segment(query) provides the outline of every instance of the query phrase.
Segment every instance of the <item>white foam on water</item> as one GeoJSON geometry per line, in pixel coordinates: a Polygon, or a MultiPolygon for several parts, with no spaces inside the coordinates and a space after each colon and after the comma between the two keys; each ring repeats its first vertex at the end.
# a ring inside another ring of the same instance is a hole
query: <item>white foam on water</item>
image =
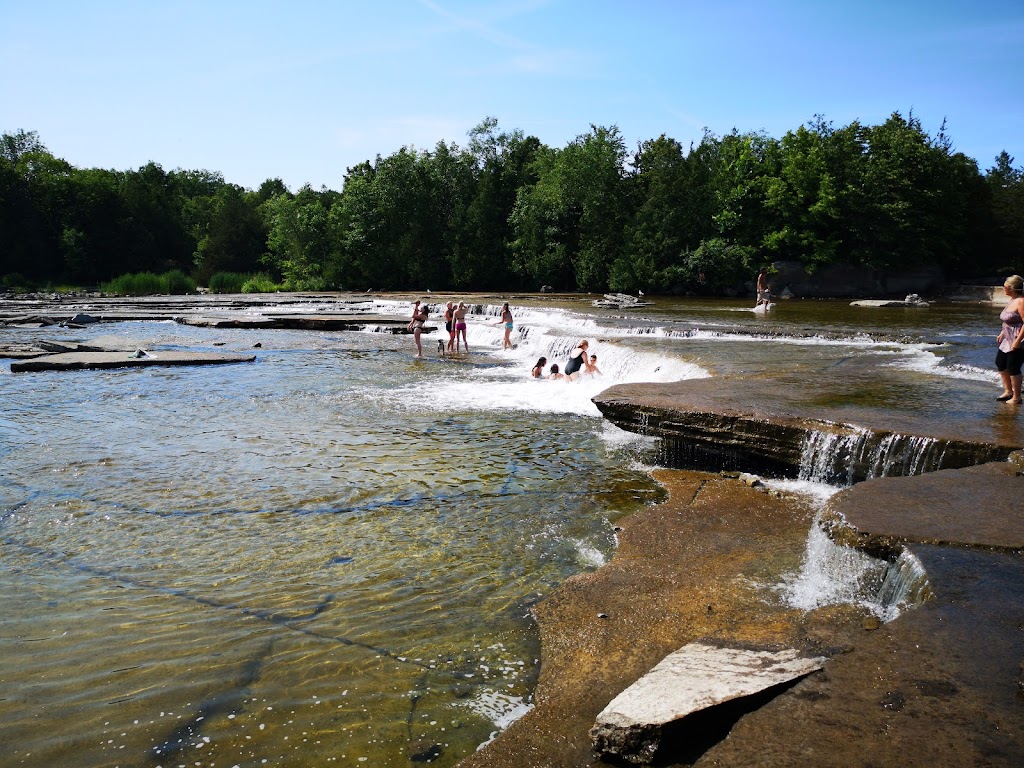
{"type": "Polygon", "coordinates": [[[484,691],[479,692],[471,699],[458,705],[490,720],[499,729],[490,735],[490,738],[479,746],[478,750],[490,743],[498,734],[502,730],[507,729],[510,725],[530,711],[534,707],[524,697],[508,695],[497,691],[484,691]]]}
{"type": "Polygon", "coordinates": [[[610,450],[626,449],[634,447],[645,448],[653,447],[658,442],[659,438],[655,436],[645,435],[625,430],[605,420],[599,434],[600,438],[610,450]]]}
{"type": "MultiPolygon", "coordinates": [[[[485,314],[470,314],[467,319],[467,337],[471,352],[466,361],[479,364],[473,366],[452,364],[445,385],[424,387],[422,381],[412,381],[406,386],[384,390],[375,395],[399,408],[427,408],[444,412],[472,410],[483,411],[528,411],[597,417],[601,414],[591,399],[615,383],[668,382],[711,376],[702,366],[669,354],[639,349],[605,340],[616,335],[589,318],[582,318],[558,309],[517,311],[517,328],[513,332],[514,349],[502,349],[504,330],[496,318],[501,314],[487,314],[491,308],[484,307],[485,314]],[[576,381],[532,378],[531,371],[540,357],[546,357],[545,374],[555,362],[563,369],[571,352],[583,337],[590,341],[589,351],[598,355],[599,375],[581,375],[576,381]]],[[[421,337],[425,356],[436,359],[438,340],[447,343],[448,335],[442,328],[421,337]]]]}
{"type": "Polygon", "coordinates": [[[871,557],[854,548],[836,545],[816,521],[809,532],[805,549],[804,561],[800,571],[785,579],[781,587],[788,603],[795,608],[808,611],[827,605],[844,604],[870,604],[869,596],[876,592],[887,567],[885,562],[871,557]]]}
{"type": "Polygon", "coordinates": [[[805,479],[776,479],[764,478],[763,481],[766,486],[784,493],[799,495],[808,498],[818,508],[823,507],[830,498],[842,489],[839,487],[821,482],[805,479]]]}
{"type": "MultiPolygon", "coordinates": [[[[894,357],[892,366],[938,376],[989,382],[999,380],[992,371],[964,365],[942,366],[942,359],[934,352],[947,346],[931,342],[908,342],[873,338],[870,334],[858,333],[843,337],[812,335],[779,335],[700,327],[661,324],[641,317],[634,318],[632,325],[622,325],[620,317],[614,325],[602,324],[599,318],[560,308],[513,307],[515,326],[512,337],[516,350],[502,351],[503,328],[499,327],[501,308],[498,304],[472,304],[467,319],[467,336],[474,351],[498,351],[502,356],[533,366],[539,356],[548,357],[548,365],[555,361],[562,367],[569,352],[581,338],[591,340],[591,350],[599,353],[598,365],[607,376],[610,372],[598,348],[616,340],[647,339],[679,343],[678,352],[685,353],[687,341],[713,341],[717,343],[765,342],[803,347],[854,348],[894,357]]],[[[675,378],[656,376],[658,364],[655,360],[645,376],[640,364],[623,377],[622,372],[612,372],[616,379],[610,383],[649,381],[669,381],[708,376],[707,372],[683,372],[675,378]]],[[[373,303],[373,313],[405,317],[410,314],[411,302],[379,300],[373,303]]],[[[448,340],[442,326],[445,301],[428,301],[431,311],[431,322],[441,326],[440,330],[429,336],[431,348],[436,349],[436,339],[448,340]]],[[[735,311],[748,312],[744,307],[735,311]]]]}
{"type": "Polygon", "coordinates": [[[576,539],[570,539],[571,543],[575,546],[577,552],[579,562],[587,567],[598,568],[606,564],[607,558],[605,554],[595,547],[582,540],[576,539]]]}
{"type": "Polygon", "coordinates": [[[983,369],[976,366],[960,364],[943,365],[943,359],[927,348],[921,348],[917,354],[888,363],[893,367],[931,375],[996,384],[999,382],[999,374],[993,369],[983,369]]]}

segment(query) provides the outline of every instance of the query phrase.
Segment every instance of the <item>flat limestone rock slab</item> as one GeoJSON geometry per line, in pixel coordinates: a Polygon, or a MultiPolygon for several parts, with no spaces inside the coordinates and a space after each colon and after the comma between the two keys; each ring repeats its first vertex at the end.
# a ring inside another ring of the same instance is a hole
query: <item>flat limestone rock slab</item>
{"type": "Polygon", "coordinates": [[[794,649],[772,650],[720,647],[694,642],[668,655],[647,674],[612,700],[598,716],[591,733],[595,748],[601,755],[613,755],[633,763],[647,763],[653,758],[659,746],[661,727],[696,712],[738,698],[748,696],[807,675],[822,668],[827,659],[823,657],[809,657],[794,649]]]}
{"type": "Polygon", "coordinates": [[[201,316],[177,316],[173,319],[179,324],[195,327],[216,328],[229,328],[250,329],[273,328],[281,327],[276,321],[270,318],[255,316],[235,316],[231,317],[201,316]]]}
{"type": "Polygon", "coordinates": [[[887,477],[868,480],[838,493],[829,502],[828,511],[841,517],[858,532],[858,546],[875,539],[885,546],[912,543],[980,546],[1012,551],[1024,551],[1024,517],[1018,511],[1024,487],[1020,461],[989,463],[967,468],[943,470],[910,477],[887,477]]]}
{"type": "MultiPolygon", "coordinates": [[[[847,462],[857,480],[869,476],[876,449],[888,448],[887,459],[905,460],[914,455],[915,441],[941,459],[940,468],[957,468],[1006,459],[1015,450],[1024,448],[1024,419],[1014,417],[1015,409],[994,401],[990,383],[966,384],[977,397],[973,401],[946,391],[942,382],[933,383],[927,397],[922,397],[920,380],[894,369],[883,374],[856,356],[837,365],[824,385],[820,377],[784,370],[761,376],[730,376],[662,383],[615,384],[592,399],[605,417],[623,429],[668,439],[671,450],[701,450],[720,453],[726,460],[722,466],[700,468],[793,473],[802,465],[804,449],[810,436],[831,433],[858,442],[867,430],[855,461],[847,462]],[[757,469],[769,461],[781,466],[757,469]]],[[[686,465],[673,463],[669,454],[664,461],[670,466],[686,465]]]]}
{"type": "Polygon", "coordinates": [[[858,300],[851,302],[850,306],[884,308],[928,308],[928,302],[910,302],[903,300],[858,300]]]}
{"type": "Polygon", "coordinates": [[[223,364],[255,361],[257,356],[210,352],[155,351],[140,357],[134,357],[124,352],[80,352],[49,355],[19,362],[11,363],[11,373],[22,372],[140,367],[223,364]]]}
{"type": "MultiPolygon", "coordinates": [[[[408,333],[409,319],[390,316],[359,314],[319,314],[315,315],[303,314],[294,314],[290,315],[276,314],[268,317],[281,327],[295,329],[318,330],[362,330],[370,326],[377,326],[392,333],[408,333]]],[[[436,330],[437,325],[424,325],[423,332],[428,333],[436,330]]]]}

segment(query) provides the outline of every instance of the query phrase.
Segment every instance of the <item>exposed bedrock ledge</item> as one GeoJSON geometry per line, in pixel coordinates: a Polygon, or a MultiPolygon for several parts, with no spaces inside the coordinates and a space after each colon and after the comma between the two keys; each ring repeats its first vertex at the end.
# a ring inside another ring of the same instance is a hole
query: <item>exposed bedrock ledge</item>
{"type": "Polygon", "coordinates": [[[1024,457],[1018,452],[1007,462],[991,463],[973,467],[938,471],[917,477],[876,478],[844,490],[833,496],[826,507],[824,521],[833,540],[891,559],[905,547],[917,545],[940,545],[1019,553],[1024,552],[1024,519],[1017,512],[1024,486],[1024,457]]]}
{"type": "MultiPolygon", "coordinates": [[[[542,639],[542,664],[533,709],[481,750],[463,760],[459,768],[593,768],[609,765],[595,756],[589,732],[600,712],[668,654],[692,642],[734,647],[790,647],[829,659],[823,671],[740,709],[711,708],[705,717],[690,715],[673,732],[660,734],[661,765],[821,768],[990,765],[1008,768],[1024,765],[1024,735],[1020,727],[1024,607],[1024,560],[1019,553],[976,547],[909,545],[929,575],[934,598],[881,626],[865,623],[866,609],[854,605],[832,606],[805,612],[787,606],[780,591],[768,588],[800,567],[814,508],[806,498],[765,493],[728,478],[701,473],[657,470],[655,476],[669,491],[669,501],[647,508],[621,521],[620,546],[612,560],[597,571],[572,578],[534,608],[542,639]]],[[[969,475],[983,483],[1008,479],[1012,495],[1024,481],[1004,465],[1007,475],[969,475]]],[[[841,511],[854,519],[854,501],[845,495],[841,511]]],[[[967,529],[974,507],[957,510],[967,529]]],[[[883,519],[881,529],[893,534],[898,521],[883,519]]],[[[932,477],[906,478],[908,488],[932,477]]],[[[908,541],[931,538],[923,534],[902,536],[908,541]]]]}
{"type": "Polygon", "coordinates": [[[780,476],[796,476],[805,460],[810,441],[816,441],[821,458],[832,463],[831,474],[843,472],[845,481],[856,482],[879,474],[904,475],[929,470],[965,467],[1003,459],[1024,445],[1024,436],[1016,418],[1011,422],[933,411],[903,413],[851,403],[842,393],[823,399],[821,382],[808,382],[805,378],[780,376],[775,378],[713,378],[654,384],[628,384],[613,386],[593,399],[604,416],[622,429],[665,439],[659,461],[669,467],[709,470],[745,470],[780,476]]]}

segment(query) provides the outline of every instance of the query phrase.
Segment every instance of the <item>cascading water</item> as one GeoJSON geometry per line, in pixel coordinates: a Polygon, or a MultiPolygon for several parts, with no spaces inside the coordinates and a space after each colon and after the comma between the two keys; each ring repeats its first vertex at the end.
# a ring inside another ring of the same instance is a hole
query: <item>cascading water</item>
{"type": "Polygon", "coordinates": [[[864,430],[842,433],[816,430],[807,434],[802,451],[799,479],[847,487],[861,478],[865,479],[894,476],[911,476],[941,468],[945,456],[946,444],[933,438],[910,435],[888,434],[875,441],[873,433],[864,430]]]}
{"type": "MultiPolygon", "coordinates": [[[[836,544],[823,529],[820,511],[809,530],[802,569],[784,588],[790,605],[807,611],[829,604],[848,603],[863,605],[884,621],[893,620],[905,607],[921,603],[930,595],[925,569],[911,552],[904,551],[894,563],[872,557],[854,548],[836,544]]],[[[801,481],[847,487],[855,482],[855,467],[868,466],[867,477],[901,476],[914,475],[941,467],[945,446],[930,438],[890,434],[876,442],[871,440],[871,433],[860,430],[850,433],[815,431],[808,434],[802,450],[799,477],[801,481]]]]}
{"type": "Polygon", "coordinates": [[[874,447],[866,458],[868,478],[894,476],[911,476],[941,468],[946,446],[933,438],[909,435],[891,434],[886,436],[874,447]]]}
{"type": "Polygon", "coordinates": [[[798,476],[800,480],[842,486],[852,485],[855,460],[863,451],[863,447],[869,435],[868,431],[857,431],[849,434],[821,431],[812,431],[806,436],[801,455],[801,462],[798,476]]]}
{"type": "Polygon", "coordinates": [[[920,604],[932,595],[927,575],[923,565],[913,553],[904,550],[893,564],[887,567],[884,580],[877,593],[874,603],[887,608],[892,613],[881,616],[885,621],[894,618],[905,607],[920,604]]]}

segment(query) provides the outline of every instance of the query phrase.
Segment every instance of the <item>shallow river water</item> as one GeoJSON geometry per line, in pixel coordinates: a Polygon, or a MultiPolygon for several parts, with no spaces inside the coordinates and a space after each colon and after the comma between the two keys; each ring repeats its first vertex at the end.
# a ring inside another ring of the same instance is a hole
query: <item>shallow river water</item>
{"type": "MultiPolygon", "coordinates": [[[[784,302],[766,319],[739,302],[667,300],[630,312],[591,309],[589,300],[534,300],[514,306],[516,350],[502,352],[497,304],[475,305],[469,319],[470,355],[439,359],[436,333],[424,337],[425,360],[414,359],[411,337],[383,333],[204,329],[157,322],[106,324],[80,329],[0,329],[1,342],[80,341],[113,336],[147,349],[253,350],[258,361],[243,365],[16,374],[0,363],[0,589],[5,597],[0,644],[0,766],[356,766],[453,765],[526,709],[539,667],[539,643],[529,609],[571,575],[598,567],[614,554],[614,521],[663,496],[646,471],[656,454],[653,440],[625,433],[603,421],[589,399],[611,383],[665,381],[789,367],[813,374],[842,356],[866,356],[937,385],[965,409],[990,407],[997,379],[990,367],[998,306],[964,304],[908,310],[852,310],[846,302],[784,302]],[[541,354],[560,365],[580,337],[590,338],[604,375],[573,384],[529,379],[529,369],[541,354]]],[[[408,302],[376,300],[373,313],[408,316],[408,302]]],[[[289,311],[326,311],[323,301],[289,311]]]]}

